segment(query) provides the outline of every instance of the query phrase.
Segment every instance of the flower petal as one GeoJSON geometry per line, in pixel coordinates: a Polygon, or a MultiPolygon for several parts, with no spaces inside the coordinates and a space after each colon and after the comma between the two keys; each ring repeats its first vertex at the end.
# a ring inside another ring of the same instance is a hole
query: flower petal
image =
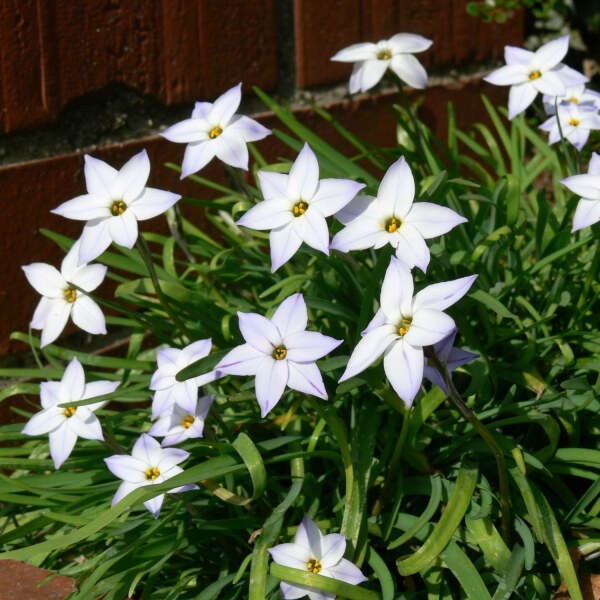
{"type": "Polygon", "coordinates": [[[505,46],[504,55],[506,63],[510,65],[515,63],[524,65],[528,67],[531,63],[534,57],[534,53],[530,51],[517,47],[511,46],[505,46]]]}
{"type": "Polygon", "coordinates": [[[241,115],[235,115],[228,124],[226,131],[240,137],[246,142],[251,142],[263,139],[272,133],[271,131],[255,120],[241,115]]]}
{"type": "Polygon", "coordinates": [[[409,330],[403,338],[409,345],[422,347],[432,345],[440,341],[455,329],[455,322],[451,317],[438,310],[427,308],[423,308],[415,313],[409,330]]]}
{"type": "Polygon", "coordinates": [[[478,275],[469,276],[446,282],[442,282],[428,286],[416,294],[413,303],[413,311],[416,312],[424,308],[430,308],[441,311],[444,310],[458,301],[467,293],[478,275]]]}
{"type": "Polygon", "coordinates": [[[291,201],[295,201],[299,200],[310,201],[313,197],[316,191],[319,181],[319,167],[317,159],[314,153],[309,146],[305,144],[292,166],[287,183],[287,194],[291,201]]]}
{"type": "Polygon", "coordinates": [[[391,37],[388,41],[394,52],[403,53],[417,53],[425,51],[433,44],[433,41],[417,34],[405,33],[398,33],[391,37]]]}
{"type": "Polygon", "coordinates": [[[409,269],[400,261],[393,256],[390,263],[386,271],[382,285],[380,301],[382,311],[390,322],[397,323],[402,316],[407,317],[412,316],[412,306],[414,287],[414,281],[409,269]]]}
{"type": "Polygon", "coordinates": [[[281,227],[290,223],[295,218],[290,208],[289,201],[277,199],[279,200],[264,200],[251,208],[237,221],[237,225],[244,226],[256,230],[269,230],[281,227]]]}
{"type": "Polygon", "coordinates": [[[271,259],[272,264],[271,271],[274,272],[289,260],[296,252],[302,244],[302,239],[291,223],[280,228],[272,230],[269,236],[271,259]]]}
{"type": "Polygon", "coordinates": [[[566,89],[560,77],[554,71],[548,71],[543,73],[541,77],[532,82],[533,87],[539,92],[543,94],[558,96],[565,94],[566,89]]]}
{"type": "Polygon", "coordinates": [[[586,76],[574,69],[564,64],[561,64],[556,66],[553,70],[560,78],[566,88],[567,87],[579,85],[587,83],[589,80],[586,76]]]}
{"type": "Polygon", "coordinates": [[[41,295],[49,298],[64,299],[64,292],[67,287],[65,279],[57,269],[49,264],[41,263],[34,263],[22,267],[26,277],[31,286],[41,295]]]}
{"type": "Polygon", "coordinates": [[[275,347],[282,345],[283,341],[277,327],[268,319],[263,316],[256,313],[246,313],[238,312],[240,330],[245,341],[259,351],[266,355],[270,355],[273,351],[275,347]]]}
{"type": "Polygon", "coordinates": [[[285,174],[267,171],[258,171],[258,175],[260,186],[263,196],[267,201],[269,200],[284,199],[289,201],[287,190],[287,184],[289,176],[285,174]]]}
{"type": "Polygon", "coordinates": [[[100,422],[97,416],[92,413],[85,405],[77,408],[76,413],[67,419],[67,427],[76,435],[85,439],[102,441],[104,439],[100,422]]]}
{"type": "Polygon", "coordinates": [[[144,502],[144,506],[148,509],[155,519],[158,518],[164,500],[165,494],[163,493],[149,500],[144,502]]]}
{"type": "Polygon", "coordinates": [[[314,331],[298,331],[287,335],[284,341],[287,351],[287,359],[294,362],[313,362],[324,356],[340,345],[342,341],[333,338],[314,331]]]}
{"type": "Polygon", "coordinates": [[[304,570],[306,570],[306,566],[311,557],[308,551],[308,549],[295,543],[284,543],[273,547],[268,550],[272,558],[275,562],[284,566],[304,570]]]}
{"type": "Polygon", "coordinates": [[[518,63],[516,64],[510,64],[493,71],[483,78],[485,81],[494,85],[505,86],[511,85],[510,86],[522,84],[529,82],[529,74],[530,68],[518,63]]]}
{"type": "Polygon", "coordinates": [[[403,156],[399,160],[392,164],[386,173],[380,185],[377,198],[382,215],[386,218],[394,216],[404,220],[411,208],[415,194],[415,186],[412,171],[403,156]]]}
{"type": "Polygon", "coordinates": [[[393,388],[398,395],[405,403],[409,408],[420,388],[422,382],[424,361],[423,356],[423,351],[421,347],[416,348],[412,346],[404,340],[400,339],[388,349],[384,357],[384,370],[393,388]]]}
{"type": "Polygon", "coordinates": [[[509,93],[509,101],[508,105],[509,109],[509,119],[513,118],[528,108],[534,100],[537,95],[537,89],[529,82],[511,86],[509,93]]]}
{"type": "Polygon", "coordinates": [[[84,158],[85,163],[84,170],[86,185],[88,193],[94,196],[110,197],[110,190],[112,185],[118,174],[118,171],[104,162],[89,155],[85,155],[84,158]]]}
{"type": "Polygon", "coordinates": [[[337,564],[328,568],[328,571],[333,578],[353,585],[357,585],[367,580],[368,578],[364,576],[359,568],[347,559],[342,558],[337,564]]]}
{"type": "Polygon", "coordinates": [[[428,81],[428,76],[426,71],[418,59],[410,54],[403,54],[399,55],[394,55],[391,60],[390,68],[399,78],[410,86],[416,89],[423,89],[427,87],[428,81]]]}
{"type": "Polygon", "coordinates": [[[110,216],[110,208],[113,202],[108,195],[95,195],[87,194],[76,197],[65,202],[50,211],[51,213],[59,215],[69,219],[85,221],[98,218],[106,218],[110,216]]]}
{"type": "Polygon", "coordinates": [[[293,225],[296,225],[296,231],[307,245],[328,255],[329,253],[329,230],[324,216],[317,206],[309,206],[304,215],[296,219],[293,225]]]}
{"type": "Polygon", "coordinates": [[[88,221],[84,227],[80,240],[79,254],[78,261],[78,265],[90,262],[102,254],[112,242],[112,238],[109,233],[108,228],[109,217],[105,219],[88,221]]]}
{"type": "Polygon", "coordinates": [[[315,363],[299,363],[288,361],[289,373],[287,384],[291,389],[304,393],[318,397],[325,400],[327,399],[327,395],[320,371],[315,363]]]}
{"type": "Polygon", "coordinates": [[[330,569],[336,565],[342,558],[346,547],[346,537],[342,534],[329,534],[322,537],[321,542],[321,555],[320,559],[323,568],[330,569]]]}
{"type": "Polygon", "coordinates": [[[321,541],[323,537],[320,530],[311,518],[305,514],[302,521],[297,530],[294,541],[295,544],[309,551],[312,556],[319,559],[322,556],[321,541]]]}
{"type": "Polygon", "coordinates": [[[77,440],[77,435],[68,428],[66,426],[66,421],[64,425],[50,432],[49,433],[50,453],[55,465],[55,468],[58,469],[70,455],[77,440]]]}
{"type": "Polygon", "coordinates": [[[114,242],[129,249],[133,248],[138,236],[138,228],[137,221],[134,214],[130,210],[126,210],[122,215],[111,217],[108,221],[108,232],[114,242]]]}
{"type": "Polygon", "coordinates": [[[106,333],[106,325],[105,318],[100,308],[96,302],[87,296],[80,293],[72,306],[71,318],[76,325],[83,330],[95,335],[106,333]]]}
{"type": "Polygon", "coordinates": [[[69,363],[66,368],[59,387],[59,397],[61,402],[77,401],[82,398],[85,387],[85,374],[82,366],[77,358],[73,358],[69,363]]]}
{"type": "Polygon", "coordinates": [[[596,200],[590,200],[582,198],[577,205],[573,219],[572,233],[585,227],[590,226],[600,221],[600,201],[596,200]]]}
{"type": "Polygon", "coordinates": [[[372,43],[358,43],[347,47],[337,52],[330,60],[342,62],[352,62],[363,61],[376,58],[378,49],[376,44],[372,43]]]}
{"type": "Polygon", "coordinates": [[[189,144],[186,147],[182,164],[181,179],[186,177],[199,171],[209,163],[215,156],[215,147],[212,140],[207,140],[189,144]]]}
{"type": "Polygon", "coordinates": [[[123,481],[120,485],[112,500],[111,505],[112,507],[116,504],[122,499],[135,490],[140,487],[140,483],[134,483],[123,481]]]}
{"type": "Polygon", "coordinates": [[[211,124],[219,125],[223,128],[227,125],[235,113],[239,106],[241,101],[241,82],[224,93],[218,98],[214,102],[213,106],[208,115],[208,119],[211,124]]]}
{"type": "Polygon", "coordinates": [[[224,373],[234,375],[252,375],[256,374],[262,362],[266,358],[265,353],[258,350],[249,344],[245,344],[235,347],[228,353],[223,358],[214,369],[224,373]]]}
{"type": "Polygon", "coordinates": [[[150,162],[146,151],[144,148],[141,152],[133,156],[120,170],[110,189],[112,199],[122,199],[128,204],[135,200],[142,192],[147,182],[150,172],[150,162]]]}
{"type": "Polygon", "coordinates": [[[41,333],[40,347],[44,347],[56,340],[62,332],[68,320],[71,310],[72,305],[65,301],[59,300],[53,300],[41,333]]]}
{"type": "Polygon", "coordinates": [[[396,240],[397,244],[396,249],[396,257],[405,265],[410,269],[416,266],[424,272],[426,271],[430,260],[430,252],[421,233],[410,223],[406,222],[402,226],[398,233],[396,240]]]}
{"type": "Polygon", "coordinates": [[[267,356],[261,364],[259,369],[256,374],[255,386],[256,398],[261,410],[261,416],[264,418],[279,401],[283,393],[289,377],[289,372],[288,365],[286,360],[276,360],[267,356]]]}
{"type": "Polygon", "coordinates": [[[42,435],[54,430],[61,426],[66,420],[65,415],[61,412],[53,407],[51,407],[37,413],[30,418],[21,432],[26,435],[35,436],[42,435]]]}
{"type": "Polygon", "coordinates": [[[330,216],[344,208],[356,195],[365,185],[351,180],[341,179],[321,179],[319,183],[310,205],[318,206],[321,213],[326,217],[330,216]]]}
{"type": "MultiPolygon", "coordinates": [[[[204,118],[189,118],[173,125],[160,133],[161,136],[172,142],[179,143],[187,143],[204,141],[209,139],[208,133],[209,125],[204,118]]],[[[211,106],[213,105],[209,103],[205,103],[211,106]]]]}
{"type": "Polygon", "coordinates": [[[453,228],[462,223],[467,222],[467,219],[450,209],[439,205],[427,202],[418,202],[413,204],[411,209],[405,220],[416,228],[424,239],[430,239],[445,234],[453,228]]]}
{"type": "Polygon", "coordinates": [[[351,222],[343,229],[334,236],[329,249],[334,249],[344,253],[354,250],[361,250],[373,247],[380,247],[384,245],[388,242],[388,234],[384,229],[382,220],[378,218],[364,217],[351,222]]]}
{"type": "Polygon", "coordinates": [[[157,440],[146,434],[142,434],[135,443],[132,449],[132,456],[144,462],[149,466],[154,467],[159,463],[162,457],[162,449],[157,440]]]}
{"type": "Polygon", "coordinates": [[[130,204],[129,209],[138,221],[141,221],[153,218],[165,212],[175,204],[181,197],[181,195],[153,188],[144,188],[142,193],[135,201],[130,204]]]}
{"type": "Polygon", "coordinates": [[[598,201],[600,198],[600,175],[580,174],[582,175],[575,175],[562,180],[562,183],[571,191],[575,194],[585,199],[598,201]]]}
{"type": "Polygon", "coordinates": [[[217,138],[213,142],[215,155],[223,162],[231,166],[242,169],[247,170],[248,168],[249,155],[246,143],[242,137],[234,132],[231,132],[227,129],[217,138]]]}
{"type": "Polygon", "coordinates": [[[339,381],[340,383],[356,375],[364,370],[374,363],[386,350],[391,345],[398,339],[398,335],[394,326],[389,324],[373,329],[364,335],[355,348],[350,358],[345,371],[339,381]]]}
{"type": "MultiPolygon", "coordinates": [[[[81,267],[70,277],[69,281],[86,291],[90,292],[96,289],[103,281],[107,271],[107,266],[98,264],[94,264],[81,267]]],[[[75,256],[77,257],[78,252],[75,256]]]]}
{"type": "Polygon", "coordinates": [[[538,69],[543,72],[549,70],[561,62],[567,53],[569,48],[569,35],[564,35],[541,46],[534,54],[532,65],[534,69],[538,69]]]}
{"type": "Polygon", "coordinates": [[[389,61],[385,60],[381,60],[374,58],[361,63],[357,63],[353,76],[355,79],[355,85],[358,84],[360,91],[365,92],[377,85],[385,73],[387,69],[389,61]]]}
{"type": "Polygon", "coordinates": [[[283,340],[287,343],[287,336],[293,333],[304,331],[308,323],[308,315],[305,301],[301,293],[297,293],[288,297],[280,304],[271,318],[271,322],[278,330],[283,340]]]}

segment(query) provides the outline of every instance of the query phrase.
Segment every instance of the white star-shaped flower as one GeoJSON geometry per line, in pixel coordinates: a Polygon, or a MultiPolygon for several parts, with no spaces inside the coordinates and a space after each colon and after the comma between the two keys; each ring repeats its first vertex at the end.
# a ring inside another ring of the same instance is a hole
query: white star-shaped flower
{"type": "Polygon", "coordinates": [[[57,470],[71,453],[78,438],[103,441],[103,436],[100,423],[94,412],[105,403],[101,402],[80,406],[59,407],[58,405],[96,397],[111,393],[117,388],[120,382],[116,381],[98,381],[86,383],[83,368],[77,359],[73,358],[67,367],[60,382],[42,382],[40,388],[40,399],[43,410],[32,417],[25,426],[21,433],[34,436],[49,433],[50,452],[57,470]]]}
{"type": "Polygon", "coordinates": [[[326,219],[349,203],[364,185],[345,179],[319,179],[319,167],[316,156],[306,143],[291,168],[289,175],[272,172],[259,171],[258,175],[265,200],[250,209],[237,223],[255,230],[271,230],[269,237],[271,250],[272,270],[274,272],[294,255],[303,241],[311,247],[329,255],[329,232],[326,219]]]}
{"type": "MultiPolygon", "coordinates": [[[[435,354],[442,365],[446,368],[448,375],[459,367],[476,359],[479,355],[453,346],[457,332],[456,328],[445,338],[433,345],[431,351],[435,354]]],[[[448,392],[445,381],[433,362],[426,355],[423,376],[434,384],[438,386],[447,394],[448,392]]]]}
{"type": "Polygon", "coordinates": [[[150,171],[150,161],[144,149],[132,158],[118,171],[102,161],[85,155],[85,179],[88,193],[65,202],[50,212],[75,220],[86,221],[81,237],[78,264],[86,263],[96,258],[113,242],[130,249],[136,242],[138,235],[138,222],[155,217],[163,213],[180,199],[181,195],[157,189],[145,187],[150,171]]]}
{"type": "Polygon", "coordinates": [[[442,312],[466,294],[477,275],[465,277],[452,281],[434,284],[423,289],[413,297],[414,285],[410,271],[393,256],[386,272],[381,291],[381,307],[363,333],[362,337],[353,352],[340,382],[344,381],[360,373],[372,364],[383,354],[385,373],[397,395],[410,407],[420,387],[423,378],[424,358],[423,347],[435,344],[450,334],[455,327],[454,319],[442,312]]]}
{"type": "Polygon", "coordinates": [[[171,142],[188,144],[184,156],[181,175],[182,179],[200,170],[216,156],[221,161],[231,166],[247,170],[249,157],[246,143],[263,139],[272,132],[254,120],[235,113],[241,101],[241,82],[223,94],[212,103],[206,102],[197,102],[191,117],[166,129],[160,134],[171,142]]]}
{"type": "Polygon", "coordinates": [[[195,342],[182,349],[170,348],[160,349],[157,354],[158,369],[153,374],[150,385],[150,389],[155,391],[152,406],[152,418],[156,418],[173,409],[176,405],[189,414],[193,414],[197,405],[199,387],[223,377],[226,373],[221,373],[216,370],[184,381],[177,381],[176,376],[178,372],[193,363],[207,356],[211,352],[212,342],[210,338],[195,342]]]}
{"type": "Polygon", "coordinates": [[[594,152],[590,161],[587,174],[581,174],[565,178],[562,182],[568,189],[577,195],[581,196],[574,215],[572,231],[576,231],[588,226],[590,226],[600,221],[600,154],[594,152]]]}
{"type": "Polygon", "coordinates": [[[568,87],[586,83],[588,78],[571,68],[561,63],[569,48],[569,36],[566,35],[547,43],[534,52],[516,47],[505,46],[505,60],[507,64],[486,76],[484,80],[495,85],[506,86],[511,86],[509,93],[509,119],[513,118],[528,108],[534,100],[538,93],[554,96],[560,96],[564,95],[568,87]]]}
{"type": "Polygon", "coordinates": [[[430,252],[424,240],[442,235],[467,220],[450,209],[428,202],[413,203],[415,195],[415,184],[411,170],[405,159],[402,157],[389,168],[380,185],[377,197],[359,195],[335,216],[347,226],[333,238],[330,248],[343,252],[373,248],[378,249],[389,243],[396,249],[396,257],[409,268],[416,266],[425,272],[430,260],[430,252]]]}
{"type": "Polygon", "coordinates": [[[593,107],[597,110],[600,110],[600,93],[594,90],[587,89],[585,85],[570,86],[565,88],[565,95],[557,96],[543,95],[543,101],[544,109],[549,116],[555,114],[555,110],[556,105],[567,104],[584,105],[593,107]]]}
{"type": "Polygon", "coordinates": [[[79,252],[79,243],[76,242],[62,261],[60,272],[53,266],[43,263],[33,263],[22,268],[30,284],[42,297],[36,308],[30,325],[34,329],[41,329],[41,348],[56,340],[63,330],[70,316],[78,327],[91,334],[106,334],[106,328],[104,315],[98,305],[88,296],[74,288],[73,284],[86,292],[92,292],[101,284],[105,276],[107,267],[99,264],[77,266],[77,259],[79,252]]]}
{"type": "MultiPolygon", "coordinates": [[[[346,547],[346,537],[342,534],[333,534],[323,535],[317,526],[306,514],[297,530],[293,543],[283,543],[269,549],[272,559],[278,564],[342,581],[350,584],[357,585],[367,580],[358,567],[348,560],[343,558],[346,547]]],[[[324,592],[298,584],[280,583],[281,596],[285,600],[297,599],[306,596],[311,600],[334,600],[335,594],[324,592]]]]}
{"type": "Polygon", "coordinates": [[[600,118],[594,105],[579,104],[560,104],[558,107],[558,112],[543,123],[539,128],[549,133],[548,141],[550,145],[560,141],[561,137],[561,129],[564,136],[579,152],[587,142],[591,130],[596,130],[600,129],[600,118]]]}
{"type": "MultiPolygon", "coordinates": [[[[146,434],[142,434],[133,447],[131,455],[115,455],[104,459],[110,471],[117,477],[123,480],[118,489],[112,501],[112,506],[136,489],[143,486],[159,484],[183,472],[182,468],[177,465],[189,457],[189,452],[174,448],[162,448],[158,441],[146,434]]],[[[164,493],[144,502],[145,507],[157,518],[164,500],[164,493]]],[[[172,489],[167,493],[177,493],[199,488],[195,485],[186,485],[172,489]]]]}
{"type": "Polygon", "coordinates": [[[255,392],[263,418],[279,401],[286,387],[327,400],[327,396],[321,375],[315,361],[330,352],[343,342],[317,332],[306,331],[308,320],[307,308],[302,295],[297,293],[283,300],[270,320],[258,314],[238,312],[240,330],[246,343],[231,350],[214,369],[233,375],[256,375],[255,392]]]}
{"type": "Polygon", "coordinates": [[[191,411],[185,410],[176,404],[172,408],[172,410],[163,413],[157,422],[152,425],[148,435],[164,438],[161,444],[163,447],[176,445],[188,439],[203,437],[204,423],[207,415],[214,399],[214,395],[207,395],[197,400],[195,409],[191,411]]]}
{"type": "Polygon", "coordinates": [[[350,80],[349,90],[351,94],[360,91],[365,92],[377,84],[389,67],[399,78],[413,88],[422,89],[427,86],[428,78],[426,71],[418,60],[412,55],[426,50],[432,45],[432,41],[419,35],[406,33],[400,33],[393,36],[388,40],[382,40],[376,43],[358,43],[341,50],[330,59],[334,61],[355,63],[350,80]]]}

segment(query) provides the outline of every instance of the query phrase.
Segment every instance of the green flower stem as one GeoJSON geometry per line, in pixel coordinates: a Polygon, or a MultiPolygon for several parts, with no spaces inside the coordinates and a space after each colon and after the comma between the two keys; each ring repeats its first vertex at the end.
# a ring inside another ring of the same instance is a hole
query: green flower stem
{"type": "Polygon", "coordinates": [[[155,291],[160,303],[178,329],[187,337],[190,341],[194,339],[190,334],[183,322],[173,310],[163,292],[157,275],[155,270],[150,251],[146,242],[142,235],[139,234],[136,246],[151,278],[155,291]]]}
{"type": "Polygon", "coordinates": [[[383,485],[381,493],[373,506],[371,513],[374,517],[380,514],[389,497],[390,493],[394,488],[396,484],[397,474],[398,467],[402,453],[409,431],[410,416],[411,414],[410,410],[405,410],[403,416],[402,427],[391,458],[389,464],[387,477],[383,485]]]}
{"type": "Polygon", "coordinates": [[[508,473],[504,453],[493,435],[477,417],[466,404],[456,389],[448,372],[446,367],[433,352],[426,354],[428,360],[431,361],[442,377],[448,389],[449,396],[454,402],[461,413],[469,422],[490,448],[496,461],[498,470],[501,517],[501,525],[502,537],[506,544],[510,547],[510,509],[509,498],[508,473]]]}
{"type": "Polygon", "coordinates": [[[572,157],[570,148],[565,137],[564,137],[562,128],[559,117],[558,110],[558,96],[555,99],[555,114],[559,131],[561,142],[561,147],[563,151],[567,164],[568,175],[571,176],[576,175],[578,172],[572,157]]]}

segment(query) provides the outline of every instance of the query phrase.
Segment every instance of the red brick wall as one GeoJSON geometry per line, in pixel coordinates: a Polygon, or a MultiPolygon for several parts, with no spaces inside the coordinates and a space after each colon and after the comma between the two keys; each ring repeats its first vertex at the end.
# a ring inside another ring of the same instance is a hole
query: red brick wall
{"type": "MultiPolygon", "coordinates": [[[[466,16],[464,0],[239,0],[0,0],[0,133],[15,135],[53,124],[69,103],[118,81],[169,106],[211,99],[241,80],[247,94],[253,85],[292,96],[295,88],[331,86],[347,82],[352,66],[328,61],[337,50],[356,41],[381,39],[403,30],[432,37],[435,45],[420,57],[429,71],[442,75],[473,70],[473,65],[500,58],[505,44],[520,44],[523,37],[522,19],[515,19],[506,27],[489,26],[466,16]]],[[[49,209],[84,191],[81,151],[23,163],[0,165],[0,188],[5,206],[10,206],[10,218],[0,219],[0,255],[4,257],[0,290],[0,355],[9,352],[8,334],[13,330],[25,330],[39,297],[26,283],[19,266],[39,260],[59,265],[60,253],[36,231],[42,226],[77,236],[81,225],[49,214],[49,209]]],[[[183,149],[155,136],[86,150],[118,166],[142,147],[147,147],[153,164],[152,185],[185,193],[193,193],[191,186],[160,165],[167,160],[180,161],[183,149]]],[[[395,97],[375,93],[367,101],[340,101],[330,106],[338,118],[363,137],[388,145],[394,144],[394,124],[388,107],[395,97]]],[[[454,99],[464,124],[477,117],[478,95],[484,90],[476,76],[467,82],[448,86],[442,83],[426,91],[423,111],[441,132],[446,100],[454,99]]],[[[273,141],[265,140],[260,149],[274,157],[283,150],[273,141]]],[[[301,117],[327,136],[323,123],[305,112],[301,117]]],[[[503,90],[484,88],[503,101],[503,90]]]]}

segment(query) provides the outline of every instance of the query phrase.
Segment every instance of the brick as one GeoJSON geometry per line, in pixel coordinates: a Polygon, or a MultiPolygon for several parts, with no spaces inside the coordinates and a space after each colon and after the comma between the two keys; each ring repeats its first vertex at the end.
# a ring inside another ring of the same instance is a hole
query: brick
{"type": "Polygon", "coordinates": [[[75,590],[75,581],[71,578],[63,576],[55,576],[44,582],[53,573],[23,562],[8,559],[0,561],[0,578],[2,582],[2,589],[1,596],[3,600],[65,600],[69,594],[75,590]]]}

